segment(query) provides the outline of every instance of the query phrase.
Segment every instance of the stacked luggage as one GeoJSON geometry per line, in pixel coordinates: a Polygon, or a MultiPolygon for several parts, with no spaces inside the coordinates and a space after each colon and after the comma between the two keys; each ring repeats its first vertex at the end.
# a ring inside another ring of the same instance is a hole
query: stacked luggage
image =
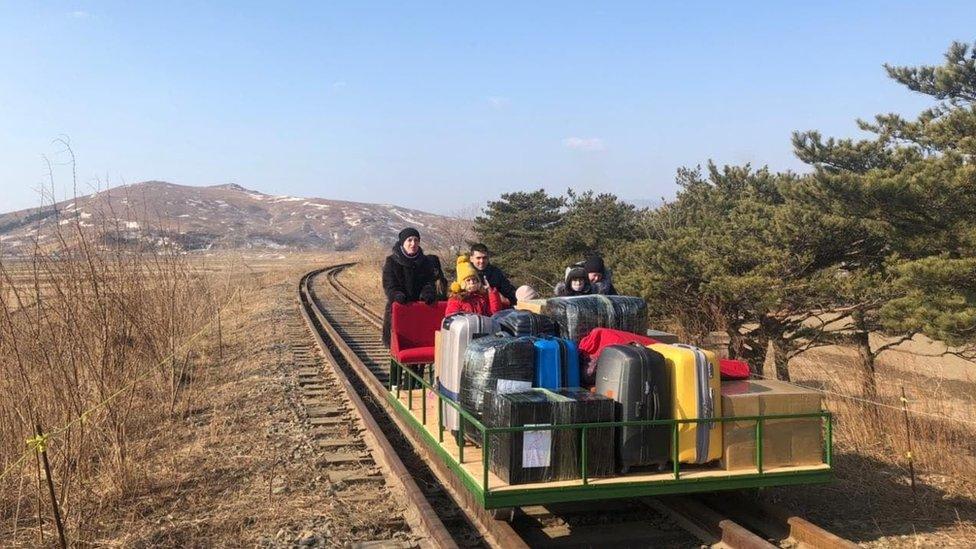
{"type": "MultiPolygon", "coordinates": [[[[590,427],[586,429],[587,475],[595,477],[625,474],[639,468],[649,471],[663,470],[676,458],[681,464],[708,465],[721,458],[722,466],[730,470],[746,468],[755,452],[754,427],[709,420],[723,417],[723,398],[727,417],[762,414],[761,387],[746,385],[738,387],[745,396],[723,393],[719,362],[713,352],[675,342],[675,335],[660,331],[648,338],[646,304],[638,297],[596,295],[555,298],[531,303],[536,311],[508,310],[489,317],[466,314],[445,318],[437,343],[438,391],[488,427],[546,426],[585,423],[663,421],[657,425],[590,427]],[[675,425],[668,420],[687,420],[675,425]]],[[[543,429],[490,434],[490,469],[509,484],[581,478],[582,429],[543,429]]],[[[769,462],[771,466],[819,459],[819,422],[800,422],[802,434],[793,437],[790,426],[778,428],[772,419],[768,424],[783,450],[769,462]]],[[[748,375],[747,365],[726,360],[721,363],[721,373],[740,378],[748,375]]],[[[459,430],[459,413],[447,403],[442,410],[445,430],[459,430]]],[[[769,410],[788,406],[785,398],[770,399],[769,410]]],[[[819,401],[805,399],[803,410],[819,411],[819,401]]],[[[464,427],[476,444],[482,443],[475,427],[464,427]]],[[[764,452],[778,452],[764,440],[764,452]]],[[[793,394],[780,387],[776,395],[793,394]]]]}

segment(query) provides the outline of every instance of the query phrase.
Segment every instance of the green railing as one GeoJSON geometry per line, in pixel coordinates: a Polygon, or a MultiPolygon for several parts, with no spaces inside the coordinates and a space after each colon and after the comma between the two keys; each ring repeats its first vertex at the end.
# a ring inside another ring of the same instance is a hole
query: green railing
{"type": "Polygon", "coordinates": [[[671,426],[671,456],[673,481],[682,480],[679,458],[679,440],[680,426],[690,424],[710,424],[730,422],[755,422],[756,449],[754,461],[758,476],[769,476],[764,470],[763,439],[765,422],[776,420],[820,418],[825,424],[826,435],[822,447],[822,456],[828,470],[832,469],[833,418],[831,413],[826,411],[796,414],[785,414],[711,418],[646,420],[636,421],[618,421],[593,423],[558,424],[538,426],[488,427],[454,401],[445,397],[432,386],[433,372],[429,381],[411,369],[391,360],[390,366],[389,387],[392,401],[402,405],[399,400],[401,391],[413,387],[407,398],[407,409],[412,415],[414,406],[414,390],[421,389],[421,430],[426,431],[427,408],[426,403],[428,392],[437,396],[438,427],[437,442],[443,444],[444,438],[443,404],[449,406],[459,413],[458,454],[457,460],[441,446],[440,452],[454,470],[470,481],[468,486],[479,492],[483,499],[490,495],[489,481],[491,434],[507,434],[530,431],[556,431],[568,429],[580,430],[580,466],[582,486],[589,486],[587,434],[589,430],[625,427],[671,426]],[[480,484],[463,468],[465,447],[469,444],[465,431],[466,421],[480,433],[482,465],[480,484]]]}

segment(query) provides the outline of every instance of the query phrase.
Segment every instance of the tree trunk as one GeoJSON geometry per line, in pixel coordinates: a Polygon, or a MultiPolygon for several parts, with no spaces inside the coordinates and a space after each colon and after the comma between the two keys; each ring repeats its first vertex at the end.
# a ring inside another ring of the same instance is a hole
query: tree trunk
{"type": "Polygon", "coordinates": [[[789,362],[787,342],[781,337],[772,338],[775,369],[777,378],[783,381],[790,381],[789,362]]]}
{"type": "Polygon", "coordinates": [[[789,366],[789,354],[791,343],[785,338],[786,328],[783,322],[771,316],[764,316],[760,321],[761,330],[767,341],[772,342],[774,364],[777,378],[784,381],[790,381],[789,366]]]}
{"type": "Polygon", "coordinates": [[[871,348],[869,338],[869,331],[866,330],[866,325],[863,313],[857,311],[852,317],[855,329],[853,336],[860,360],[860,364],[862,389],[862,396],[866,399],[874,401],[878,398],[877,386],[875,373],[876,369],[876,355],[871,348]]]}
{"type": "Polygon", "coordinates": [[[768,341],[764,338],[754,338],[749,336],[752,334],[742,334],[740,331],[741,327],[735,326],[725,330],[729,336],[728,351],[728,357],[746,361],[749,365],[751,373],[755,376],[760,378],[764,377],[764,366],[767,353],[768,341]]]}

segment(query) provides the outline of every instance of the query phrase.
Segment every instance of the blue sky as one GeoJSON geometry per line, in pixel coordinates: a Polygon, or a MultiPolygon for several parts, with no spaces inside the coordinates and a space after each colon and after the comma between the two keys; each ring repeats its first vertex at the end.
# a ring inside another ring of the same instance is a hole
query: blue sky
{"type": "MultiPolygon", "coordinates": [[[[196,186],[232,182],[268,193],[393,203],[445,213],[518,189],[593,189],[644,200],[673,195],[675,169],[705,162],[767,164],[774,169],[803,169],[790,152],[789,134],[794,129],[818,129],[829,135],[855,135],[854,119],[882,112],[914,113],[930,103],[887,79],[880,64],[936,64],[951,40],[976,40],[976,9],[972,2],[924,3],[824,2],[778,7],[776,3],[494,3],[464,8],[455,4],[345,3],[20,2],[0,0],[0,212],[37,205],[37,188],[47,177],[42,155],[65,160],[52,140],[66,134],[77,156],[80,191],[87,193],[96,180],[116,184],[155,179],[196,186]]],[[[59,165],[55,173],[59,198],[69,192],[70,171],[59,165]]]]}

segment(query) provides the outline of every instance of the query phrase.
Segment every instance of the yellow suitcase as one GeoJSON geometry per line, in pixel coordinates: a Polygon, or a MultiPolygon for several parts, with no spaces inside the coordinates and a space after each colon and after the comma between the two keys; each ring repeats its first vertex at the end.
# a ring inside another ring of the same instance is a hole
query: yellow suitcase
{"type": "MultiPolygon", "coordinates": [[[[713,352],[687,345],[651,344],[649,348],[663,355],[671,373],[672,393],[674,397],[674,419],[713,418],[721,417],[721,407],[720,374],[717,359],[713,352]]],[[[678,461],[684,463],[704,463],[720,458],[722,453],[722,427],[720,422],[712,423],[681,423],[678,428],[678,461]]]]}

